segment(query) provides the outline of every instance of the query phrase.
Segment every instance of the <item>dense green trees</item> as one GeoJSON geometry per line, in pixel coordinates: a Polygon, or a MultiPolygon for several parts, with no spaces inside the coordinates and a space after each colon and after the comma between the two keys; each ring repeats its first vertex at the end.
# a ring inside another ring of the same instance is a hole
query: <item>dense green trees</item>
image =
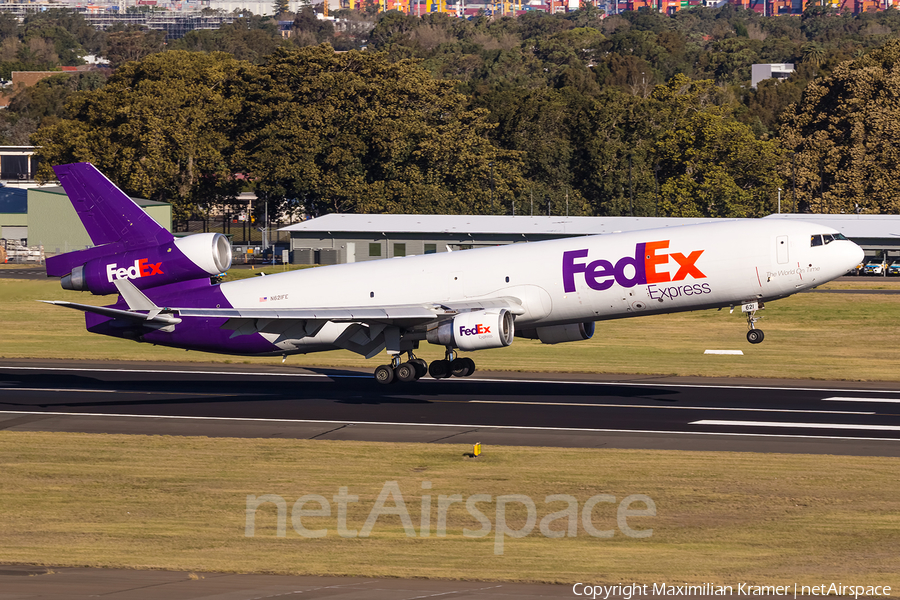
{"type": "Polygon", "coordinates": [[[19,25],[0,16],[0,70],[78,58],[80,52],[99,47],[119,68],[105,87],[53,80],[19,96],[0,120],[0,136],[21,141],[33,129],[46,165],[71,160],[93,160],[129,192],[176,203],[179,216],[231,197],[243,184],[272,201],[296,203],[312,214],[334,211],[387,212],[491,212],[523,212],[532,200],[540,210],[601,215],[757,216],[771,211],[779,188],[798,189],[797,200],[814,210],[896,211],[894,127],[896,41],[884,44],[900,31],[898,10],[854,16],[823,8],[808,9],[802,17],[766,17],[728,5],[718,10],[692,9],[670,16],[640,10],[606,18],[594,7],[566,14],[529,13],[520,17],[459,19],[438,13],[417,17],[389,11],[373,19],[353,11],[337,30],[307,7],[295,15],[290,38],[282,38],[273,19],[250,15],[214,31],[196,31],[163,47],[161,34],[123,27],[90,35],[79,22],[52,15],[19,25]],[[750,64],[795,62],[796,72],[785,82],[767,81],[749,89],[750,64]],[[363,45],[366,52],[333,53],[363,45]]]}
{"type": "Polygon", "coordinates": [[[151,55],[142,61],[128,63],[116,71],[104,88],[73,95],[68,107],[69,117],[41,128],[33,138],[41,150],[43,176],[52,177],[47,169],[53,164],[90,161],[128,192],[155,200],[174,201],[176,218],[182,218],[200,204],[216,202],[235,193],[236,187],[230,155],[233,145],[230,135],[241,100],[234,88],[246,77],[242,73],[251,66],[225,54],[209,54],[173,51],[151,55]]]}
{"type": "Polygon", "coordinates": [[[789,108],[780,135],[786,149],[795,154],[797,201],[815,212],[853,212],[858,209],[870,212],[887,212],[895,214],[900,210],[900,182],[895,173],[900,155],[900,41],[895,40],[857,59],[838,65],[829,76],[812,81],[807,87],[800,101],[789,108]]]}
{"type": "Polygon", "coordinates": [[[435,79],[411,60],[390,62],[384,54],[355,52],[337,54],[327,45],[292,51],[279,50],[248,79],[237,131],[238,149],[236,159],[257,182],[257,190],[272,198],[298,198],[309,212],[417,212],[450,213],[483,212],[490,201],[490,166],[493,162],[495,192],[499,198],[509,198],[521,185],[514,153],[501,151],[483,136],[489,128],[485,111],[469,109],[466,97],[453,91],[452,83],[435,79]]]}
{"type": "Polygon", "coordinates": [[[69,117],[41,128],[35,136],[48,178],[50,164],[89,160],[130,193],[175,203],[177,217],[184,217],[199,205],[221,202],[235,194],[244,174],[255,183],[257,191],[269,199],[301,202],[308,212],[352,211],[369,212],[482,212],[490,204],[492,171],[497,205],[524,189],[516,153],[497,149],[483,134],[490,128],[485,111],[468,108],[465,95],[453,92],[451,82],[439,81],[411,61],[391,62],[382,54],[351,52],[339,55],[326,45],[298,50],[278,50],[259,68],[228,55],[170,51],[122,66],[102,89],[78,94],[69,101],[69,117]]]}

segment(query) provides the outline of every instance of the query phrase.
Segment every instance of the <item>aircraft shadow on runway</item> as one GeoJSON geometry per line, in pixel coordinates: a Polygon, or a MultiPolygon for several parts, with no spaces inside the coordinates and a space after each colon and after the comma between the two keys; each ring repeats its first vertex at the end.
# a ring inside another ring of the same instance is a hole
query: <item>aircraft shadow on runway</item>
{"type": "Polygon", "coordinates": [[[245,404],[316,401],[344,405],[420,405],[477,399],[504,400],[520,402],[529,400],[603,403],[612,399],[659,403],[676,403],[679,390],[646,386],[596,385],[572,382],[488,381],[473,379],[442,381],[426,379],[407,384],[380,385],[368,377],[359,377],[359,373],[330,370],[329,379],[303,378],[261,381],[258,377],[241,377],[224,373],[221,378],[211,378],[207,373],[201,377],[185,374],[183,378],[162,380],[158,373],[129,373],[128,378],[111,379],[75,374],[0,373],[0,407],[39,410],[95,410],[105,408],[174,405],[245,404]]]}

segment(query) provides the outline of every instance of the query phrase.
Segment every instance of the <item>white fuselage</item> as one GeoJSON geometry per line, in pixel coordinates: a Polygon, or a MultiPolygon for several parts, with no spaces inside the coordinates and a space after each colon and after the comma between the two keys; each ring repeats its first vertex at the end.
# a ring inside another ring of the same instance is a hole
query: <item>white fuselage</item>
{"type": "MultiPolygon", "coordinates": [[[[483,249],[347,264],[303,270],[221,284],[221,291],[234,308],[304,308],[379,307],[416,304],[430,305],[498,298],[516,298],[525,311],[516,316],[516,329],[726,306],[752,301],[780,298],[836,278],[863,259],[862,249],[846,239],[812,247],[810,240],[812,235],[838,233],[824,226],[798,222],[762,221],[726,221],[714,223],[509,245],[483,249]]],[[[305,352],[325,349],[348,325],[332,323],[314,337],[285,346],[285,350],[305,352]]]]}

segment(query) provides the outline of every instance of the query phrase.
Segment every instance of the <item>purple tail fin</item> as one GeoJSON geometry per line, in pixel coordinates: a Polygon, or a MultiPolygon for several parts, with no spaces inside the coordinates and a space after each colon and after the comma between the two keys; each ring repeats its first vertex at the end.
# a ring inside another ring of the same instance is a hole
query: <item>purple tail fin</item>
{"type": "Polygon", "coordinates": [[[88,259],[171,243],[174,239],[172,234],[155,221],[89,162],[55,166],[54,170],[96,248],[50,257],[46,263],[48,276],[60,277],[70,273],[75,266],[83,265],[88,259]]]}
{"type": "Polygon", "coordinates": [[[94,244],[98,246],[118,242],[123,243],[125,251],[168,243],[173,240],[172,234],[162,227],[92,165],[89,162],[54,166],[55,172],[94,244]]]}

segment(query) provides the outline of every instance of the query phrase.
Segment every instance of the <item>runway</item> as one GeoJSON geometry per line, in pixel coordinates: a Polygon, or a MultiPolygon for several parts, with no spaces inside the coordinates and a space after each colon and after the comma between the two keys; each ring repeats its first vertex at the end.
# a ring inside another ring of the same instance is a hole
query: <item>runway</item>
{"type": "Polygon", "coordinates": [[[471,378],[436,381],[427,378],[412,384],[379,385],[364,371],[265,366],[139,363],[6,361],[0,364],[0,429],[14,431],[76,431],[80,432],[385,441],[502,445],[750,451],[900,456],[900,384],[878,383],[737,380],[640,376],[521,374],[480,373],[471,378]]]}

